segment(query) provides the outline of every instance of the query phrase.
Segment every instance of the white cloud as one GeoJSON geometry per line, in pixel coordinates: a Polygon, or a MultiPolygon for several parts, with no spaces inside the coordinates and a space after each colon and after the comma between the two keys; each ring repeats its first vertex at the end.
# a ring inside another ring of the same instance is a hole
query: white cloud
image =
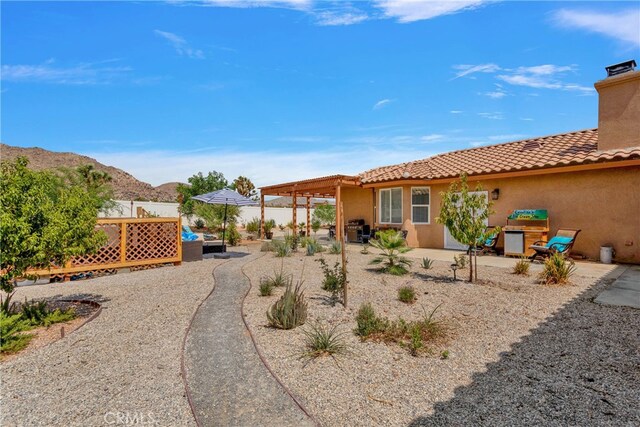
{"type": "Polygon", "coordinates": [[[475,65],[463,64],[455,65],[452,67],[456,70],[458,70],[454,79],[460,78],[469,75],[480,72],[483,73],[493,73],[502,69],[498,65],[491,63],[486,64],[475,65]]]}
{"type": "Polygon", "coordinates": [[[451,110],[450,113],[453,114],[460,114],[464,112],[460,110],[459,110],[451,110]]]}
{"type": "Polygon", "coordinates": [[[173,33],[159,30],[154,30],[154,33],[168,41],[171,46],[175,49],[178,54],[182,56],[186,56],[190,58],[199,59],[204,59],[204,55],[202,51],[198,49],[191,48],[185,39],[173,33]]]}
{"type": "Polygon", "coordinates": [[[527,121],[534,121],[534,119],[533,118],[523,117],[525,118],[521,118],[518,120],[527,121]]]}
{"type": "Polygon", "coordinates": [[[201,171],[205,173],[212,170],[220,171],[230,180],[240,175],[249,177],[257,187],[279,183],[336,174],[355,174],[371,168],[414,160],[435,154],[433,151],[418,150],[407,144],[401,147],[361,147],[343,149],[335,147],[330,150],[323,150],[315,152],[287,153],[267,151],[263,152],[227,152],[210,150],[187,152],[157,151],[106,153],[83,153],[105,164],[120,168],[130,173],[138,179],[155,185],[175,181],[186,182],[187,178],[201,171]],[[170,164],[170,168],[165,167],[170,164]]]}
{"type": "Polygon", "coordinates": [[[426,143],[433,143],[442,140],[444,137],[444,135],[438,134],[432,134],[428,135],[425,135],[420,137],[420,141],[426,143]]]}
{"type": "Polygon", "coordinates": [[[559,26],[565,28],[571,28],[584,30],[614,38],[625,43],[630,43],[634,46],[640,46],[640,8],[632,8],[618,12],[608,12],[567,9],[560,9],[553,14],[553,21],[559,26]]]}
{"type": "Polygon", "coordinates": [[[377,8],[381,9],[386,17],[397,19],[400,23],[407,23],[421,20],[425,20],[466,10],[474,9],[489,2],[481,0],[451,0],[445,1],[423,0],[377,0],[374,4],[377,8]]]}
{"type": "Polygon", "coordinates": [[[381,109],[390,103],[394,101],[395,100],[389,99],[383,99],[375,103],[372,109],[375,110],[381,109]]]}
{"type": "Polygon", "coordinates": [[[504,116],[502,112],[482,112],[478,113],[478,116],[488,119],[497,120],[503,120],[504,116]]]}
{"type": "Polygon", "coordinates": [[[51,60],[39,65],[3,65],[1,69],[1,79],[5,81],[24,82],[34,82],[56,84],[79,85],[85,85],[108,84],[124,77],[132,71],[132,68],[125,66],[108,66],[102,65],[107,63],[116,62],[116,60],[112,60],[95,63],[81,63],[76,65],[64,67],[65,66],[57,67],[52,64],[56,61],[51,60]]]}
{"type": "Polygon", "coordinates": [[[310,7],[312,2],[311,0],[206,0],[202,3],[209,6],[222,7],[244,8],[265,7],[282,8],[301,9],[306,9],[310,7]]]}
{"type": "MultiPolygon", "coordinates": [[[[553,89],[578,92],[587,95],[594,93],[594,89],[589,86],[584,86],[576,83],[566,82],[563,79],[566,74],[570,72],[575,73],[578,68],[574,65],[563,65],[545,64],[533,66],[522,66],[515,68],[505,68],[492,63],[478,65],[462,64],[452,66],[456,70],[456,75],[452,80],[478,73],[495,74],[501,72],[495,77],[503,82],[517,86],[523,86],[535,88],[553,89]]],[[[480,94],[496,99],[504,97],[507,93],[500,84],[496,84],[497,88],[495,91],[486,92],[480,94]]]]}
{"type": "Polygon", "coordinates": [[[325,11],[322,11],[315,13],[316,19],[317,17],[316,24],[323,26],[338,26],[351,25],[356,24],[368,19],[368,17],[366,14],[357,12],[343,12],[325,11]]]}

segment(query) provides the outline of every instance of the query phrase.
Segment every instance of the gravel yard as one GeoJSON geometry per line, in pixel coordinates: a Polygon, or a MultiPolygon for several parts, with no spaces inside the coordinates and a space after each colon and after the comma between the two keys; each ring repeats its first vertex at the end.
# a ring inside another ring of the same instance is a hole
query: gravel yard
{"type": "MultiPolygon", "coordinates": [[[[322,275],[316,257],[307,257],[299,253],[284,260],[269,254],[243,267],[253,286],[245,301],[244,311],[262,351],[274,371],[320,422],[327,426],[414,425],[491,425],[518,424],[585,425],[589,424],[636,425],[640,422],[640,369],[640,317],[635,309],[596,305],[591,299],[612,280],[575,276],[570,286],[543,286],[535,283],[535,276],[515,276],[508,270],[495,267],[481,267],[479,273],[482,284],[454,283],[447,263],[438,262],[426,273],[415,261],[411,274],[400,278],[371,271],[368,262],[374,256],[348,251],[349,271],[349,308],[329,305],[326,292],[321,290],[322,275]],[[340,326],[345,331],[352,354],[338,358],[338,363],[327,357],[308,362],[299,359],[304,340],[301,328],[287,331],[266,328],[266,310],[283,292],[278,288],[272,297],[258,297],[259,278],[280,268],[281,262],[296,280],[303,278],[309,305],[309,321],[319,320],[340,326]],[[448,342],[434,349],[432,356],[414,357],[398,346],[360,341],[352,332],[358,307],[368,300],[379,314],[392,318],[416,319],[443,303],[435,316],[445,321],[451,330],[448,342]],[[418,292],[418,301],[411,306],[397,301],[397,287],[412,284],[418,292]],[[444,349],[449,351],[448,359],[438,357],[444,349]]],[[[340,257],[324,253],[330,267],[340,257]]]]}
{"type": "Polygon", "coordinates": [[[179,267],[167,267],[68,283],[20,287],[15,299],[50,297],[60,295],[76,298],[89,298],[102,303],[103,311],[96,319],[58,341],[0,364],[2,383],[0,425],[5,426],[30,425],[52,425],[77,426],[114,424],[119,420],[138,418],[138,424],[173,426],[195,425],[186,397],[180,368],[182,342],[189,322],[198,305],[213,289],[212,269],[223,260],[211,260],[187,263],[179,267]]]}

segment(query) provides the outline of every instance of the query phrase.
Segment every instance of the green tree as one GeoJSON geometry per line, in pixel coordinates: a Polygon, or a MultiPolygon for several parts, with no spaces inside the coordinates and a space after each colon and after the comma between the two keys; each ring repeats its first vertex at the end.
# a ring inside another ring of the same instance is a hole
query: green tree
{"type": "Polygon", "coordinates": [[[107,172],[96,170],[93,164],[86,164],[73,169],[61,168],[63,178],[67,185],[76,185],[84,187],[94,200],[99,211],[107,215],[114,210],[119,210],[119,205],[115,203],[113,190],[111,186],[112,178],[107,172]]]}
{"type": "Polygon", "coordinates": [[[66,185],[60,177],[45,171],[33,171],[27,168],[28,159],[21,157],[14,162],[1,162],[0,197],[0,288],[9,294],[14,288],[15,278],[24,277],[30,268],[48,268],[51,264],[62,265],[71,257],[83,255],[98,250],[107,240],[106,234],[95,230],[98,210],[96,198],[80,185],[66,185]]]}
{"type": "MultiPolygon", "coordinates": [[[[217,205],[202,203],[204,202],[195,201],[194,208],[194,213],[205,221],[207,227],[212,230],[222,230],[223,225],[225,205],[217,205]]],[[[227,207],[227,223],[229,224],[237,222],[237,218],[241,212],[239,206],[229,205],[227,207]]]]}
{"type": "Polygon", "coordinates": [[[255,186],[249,178],[243,176],[239,176],[239,177],[235,179],[231,185],[231,189],[235,190],[240,194],[244,196],[253,200],[257,200],[257,192],[255,186]]]}
{"type": "MultiPolygon", "coordinates": [[[[473,282],[477,277],[477,265],[474,266],[473,255],[477,252],[472,250],[478,243],[485,241],[500,229],[488,231],[485,223],[491,213],[492,203],[482,194],[474,194],[469,191],[466,174],[461,174],[460,180],[450,184],[449,191],[441,193],[440,215],[436,218],[437,222],[446,226],[454,239],[470,248],[469,253],[469,282],[473,282]]],[[[479,184],[474,192],[481,192],[482,188],[479,184]]]]}
{"type": "Polygon", "coordinates": [[[190,185],[182,184],[178,184],[177,189],[179,196],[179,198],[181,213],[189,217],[195,213],[195,202],[190,197],[223,189],[228,187],[228,183],[223,174],[215,171],[212,171],[206,176],[201,172],[187,179],[190,185]]]}
{"type": "Polygon", "coordinates": [[[335,225],[336,211],[335,206],[331,205],[327,203],[328,204],[323,204],[315,206],[314,211],[313,218],[319,220],[322,224],[335,225]]]}

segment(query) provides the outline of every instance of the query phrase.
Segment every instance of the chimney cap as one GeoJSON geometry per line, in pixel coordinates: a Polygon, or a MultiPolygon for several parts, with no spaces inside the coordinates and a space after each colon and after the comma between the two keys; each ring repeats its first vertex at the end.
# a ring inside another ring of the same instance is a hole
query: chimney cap
{"type": "Polygon", "coordinates": [[[621,74],[634,70],[637,65],[634,59],[619,63],[605,67],[607,73],[607,77],[615,76],[621,74]]]}

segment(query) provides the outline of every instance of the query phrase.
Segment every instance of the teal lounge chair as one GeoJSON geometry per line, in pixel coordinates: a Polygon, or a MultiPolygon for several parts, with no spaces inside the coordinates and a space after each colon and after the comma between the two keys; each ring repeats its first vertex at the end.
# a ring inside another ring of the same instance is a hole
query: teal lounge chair
{"type": "Polygon", "coordinates": [[[569,256],[571,250],[580,231],[580,229],[558,229],[556,236],[548,241],[537,241],[529,247],[536,252],[529,258],[532,263],[536,258],[541,257],[542,259],[546,258],[555,253],[559,253],[565,256],[569,256]]]}

